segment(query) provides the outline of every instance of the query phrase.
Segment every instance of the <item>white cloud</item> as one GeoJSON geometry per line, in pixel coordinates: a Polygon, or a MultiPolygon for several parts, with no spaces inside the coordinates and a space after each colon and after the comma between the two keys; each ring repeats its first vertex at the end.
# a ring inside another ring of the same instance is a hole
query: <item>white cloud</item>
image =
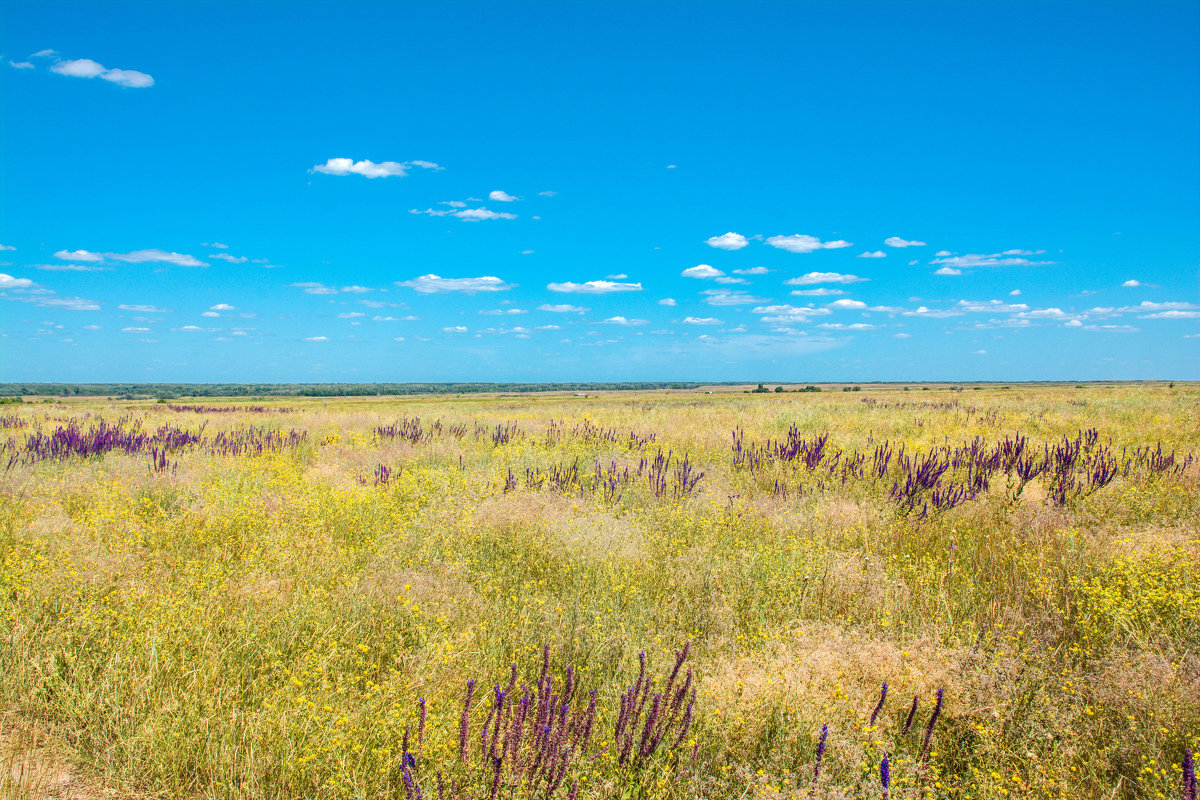
{"type": "Polygon", "coordinates": [[[853,323],[849,324],[839,323],[821,323],[815,327],[822,329],[835,330],[870,330],[875,329],[880,326],[867,323],[853,323]]]}
{"type": "Polygon", "coordinates": [[[44,271],[74,271],[78,272],[109,271],[109,267],[90,265],[66,264],[37,264],[33,268],[44,271]]]}
{"type": "Polygon", "coordinates": [[[190,267],[209,266],[191,255],[165,251],[157,248],[139,250],[128,253],[101,253],[82,250],[71,251],[61,250],[54,253],[54,257],[61,260],[74,261],[97,262],[105,260],[118,261],[128,263],[137,263],[158,262],[190,267]]]}
{"type": "Polygon", "coordinates": [[[543,311],[557,313],[584,313],[590,309],[568,304],[544,304],[538,307],[538,310],[543,311]]]}
{"type": "Polygon", "coordinates": [[[121,329],[121,332],[134,333],[141,333],[150,332],[151,329],[146,327],[125,327],[121,329]]]}
{"type": "Polygon", "coordinates": [[[629,319],[623,316],[614,316],[603,320],[603,324],[609,324],[625,326],[635,326],[647,324],[649,320],[641,319],[629,319]]]}
{"type": "Polygon", "coordinates": [[[859,254],[858,258],[882,258],[886,257],[886,253],[882,251],[867,251],[859,254]]]}
{"type": "Polygon", "coordinates": [[[1021,294],[1021,290],[1019,289],[1015,289],[1011,291],[1010,291],[1009,295],[1012,296],[1020,296],[1021,294]]]}
{"type": "Polygon", "coordinates": [[[203,247],[218,249],[228,249],[229,245],[223,243],[217,242],[211,243],[202,243],[203,247]]]}
{"type": "Polygon", "coordinates": [[[542,191],[538,192],[538,196],[549,197],[553,197],[557,196],[558,192],[551,190],[542,191]]]}
{"type": "Polygon", "coordinates": [[[8,274],[0,273],[0,290],[9,289],[24,289],[34,286],[34,282],[26,278],[16,278],[8,274]]]}
{"type": "Polygon", "coordinates": [[[806,285],[826,283],[835,283],[846,284],[870,280],[851,274],[844,274],[833,272],[811,272],[799,277],[784,281],[784,285],[806,285]]]}
{"type": "Polygon", "coordinates": [[[383,177],[402,177],[406,175],[409,168],[413,166],[436,170],[441,168],[432,162],[417,161],[405,162],[386,161],[377,163],[369,160],[355,161],[349,158],[330,158],[323,164],[312,166],[312,171],[330,175],[341,176],[356,174],[371,179],[383,177]]]}
{"type": "Polygon", "coordinates": [[[493,316],[510,315],[519,315],[527,313],[525,310],[516,308],[511,308],[509,309],[501,309],[481,310],[477,313],[481,315],[493,316]]]}
{"type": "Polygon", "coordinates": [[[1082,330],[1100,332],[1123,333],[1129,333],[1138,332],[1139,329],[1130,325],[1085,325],[1082,330]]]}
{"type": "Polygon", "coordinates": [[[512,289],[517,284],[508,284],[496,276],[484,276],[472,278],[443,278],[435,274],[427,274],[411,280],[395,282],[397,286],[412,288],[419,293],[428,294],[454,292],[474,293],[479,292],[504,291],[512,289]]]}
{"type": "Polygon", "coordinates": [[[412,160],[406,164],[413,166],[434,171],[441,171],[445,169],[436,163],[424,160],[412,160]]]}
{"type": "Polygon", "coordinates": [[[552,324],[546,325],[540,325],[535,327],[535,330],[546,330],[548,331],[561,330],[560,326],[552,324]]]}
{"type": "Polygon", "coordinates": [[[220,314],[216,312],[212,311],[206,311],[201,313],[201,317],[211,318],[215,318],[220,316],[220,314]]]}
{"type": "Polygon", "coordinates": [[[495,212],[481,206],[480,208],[465,208],[455,211],[435,209],[428,208],[423,211],[416,209],[410,209],[409,213],[416,214],[424,214],[432,216],[452,216],[465,221],[481,221],[497,219],[516,219],[518,215],[507,212],[495,212]]]}
{"type": "Polygon", "coordinates": [[[1200,319],[1200,311],[1176,310],[1167,310],[1140,316],[1141,319],[1200,319]]]}
{"type": "Polygon", "coordinates": [[[902,333],[897,333],[893,335],[893,338],[904,339],[911,338],[911,334],[900,332],[902,333]]]}
{"type": "Polygon", "coordinates": [[[845,290],[825,287],[820,288],[797,290],[793,290],[789,293],[793,296],[828,296],[845,294],[845,290]]]}
{"type": "Polygon", "coordinates": [[[1078,319],[1072,319],[1065,323],[1065,327],[1075,328],[1082,327],[1083,323],[1078,319]]]}
{"type": "Polygon", "coordinates": [[[54,253],[54,257],[62,260],[75,261],[98,262],[104,260],[104,255],[99,253],[95,253],[84,250],[69,251],[61,250],[54,253]]]}
{"type": "Polygon", "coordinates": [[[954,254],[950,251],[946,250],[940,250],[935,253],[935,257],[940,258],[951,256],[954,254]]]}
{"type": "Polygon", "coordinates": [[[944,318],[963,315],[966,312],[956,309],[930,309],[924,306],[920,306],[914,310],[902,312],[904,316],[910,316],[932,318],[944,318]]]}
{"type": "Polygon", "coordinates": [[[582,283],[569,282],[555,283],[554,282],[547,284],[547,289],[557,292],[568,293],[601,294],[615,292],[634,291],[641,291],[643,288],[641,283],[626,283],[603,280],[595,280],[582,283]]]}
{"type": "Polygon", "coordinates": [[[769,237],[765,240],[767,244],[773,247],[794,253],[808,253],[820,249],[837,249],[852,246],[852,243],[842,240],[823,242],[818,238],[810,235],[796,234],[787,236],[781,235],[769,237]]]}
{"type": "Polygon", "coordinates": [[[192,325],[186,325],[177,329],[178,331],[195,332],[203,331],[204,329],[198,326],[192,325]]]}
{"type": "Polygon", "coordinates": [[[944,276],[958,276],[963,274],[961,270],[946,266],[943,266],[936,270],[934,274],[944,276]]]}
{"type": "Polygon", "coordinates": [[[467,332],[467,327],[463,326],[448,326],[442,328],[443,332],[452,333],[460,333],[467,332]]]}
{"type": "Polygon", "coordinates": [[[974,354],[982,355],[986,355],[988,350],[984,349],[979,349],[981,350],[974,351],[974,354]]]}
{"type": "Polygon", "coordinates": [[[344,312],[337,315],[337,318],[342,319],[354,319],[363,317],[366,315],[362,312],[344,312]]]}
{"type": "Polygon", "coordinates": [[[902,238],[893,236],[885,239],[884,244],[891,247],[899,248],[903,248],[915,246],[917,247],[926,246],[926,243],[922,241],[912,240],[906,240],[902,238]]]}
{"type": "Polygon", "coordinates": [[[493,201],[504,202],[513,202],[520,199],[501,190],[493,190],[489,193],[488,198],[493,201]]]}
{"type": "Polygon", "coordinates": [[[374,289],[367,287],[355,285],[345,286],[341,287],[341,291],[344,293],[359,294],[372,292],[374,289]]]}
{"type": "Polygon", "coordinates": [[[615,274],[611,274],[606,276],[607,279],[614,280],[626,280],[629,276],[624,273],[617,273],[615,274]]]}
{"type": "Polygon", "coordinates": [[[704,263],[693,267],[685,269],[681,272],[681,276],[685,277],[702,279],[715,278],[724,276],[724,272],[704,263]]]}
{"type": "Polygon", "coordinates": [[[907,262],[908,267],[909,266],[915,266],[919,264],[919,259],[913,259],[907,262]]]}
{"type": "Polygon", "coordinates": [[[955,306],[962,311],[970,313],[1011,313],[1028,311],[1028,305],[1022,303],[1010,304],[995,299],[984,301],[976,301],[960,300],[955,306]]]}
{"type": "Polygon", "coordinates": [[[1002,251],[1001,255],[1010,256],[1024,256],[1045,254],[1045,250],[1035,250],[1013,249],[1002,251]]]}
{"type": "Polygon", "coordinates": [[[743,275],[759,275],[766,274],[770,272],[767,267],[761,266],[756,267],[732,270],[734,274],[743,275]]]}
{"type": "Polygon", "coordinates": [[[1031,261],[1025,258],[1005,257],[1004,253],[998,254],[969,254],[961,256],[948,256],[935,259],[930,263],[958,268],[1017,266],[1036,266],[1053,264],[1053,261],[1031,261]]]}
{"type": "Polygon", "coordinates": [[[79,59],[59,61],[50,66],[50,71],[67,77],[88,78],[97,78],[130,88],[147,88],[154,85],[154,80],[150,75],[136,70],[114,69],[107,69],[102,65],[90,59],[79,59]]]}
{"type": "Polygon", "coordinates": [[[828,308],[839,310],[855,310],[868,308],[868,304],[862,301],[850,299],[838,299],[828,304],[828,308]]]}
{"type": "Polygon", "coordinates": [[[745,305],[766,302],[766,298],[755,297],[743,291],[736,291],[714,289],[703,292],[707,304],[715,306],[730,306],[745,305]]]}
{"type": "Polygon", "coordinates": [[[17,249],[15,246],[11,246],[0,244],[0,251],[14,251],[17,249]]]}
{"type": "Polygon", "coordinates": [[[9,60],[9,65],[14,68],[22,70],[27,69],[33,69],[35,65],[30,62],[26,61],[22,61],[20,62],[9,60]]]}
{"type": "Polygon", "coordinates": [[[151,305],[144,305],[122,304],[117,307],[121,310],[142,313],[151,313],[160,314],[171,313],[173,309],[162,308],[151,305]]]}
{"type": "Polygon", "coordinates": [[[671,298],[664,298],[657,301],[659,305],[673,307],[677,305],[676,299],[671,298]]]}
{"type": "Polygon", "coordinates": [[[211,306],[209,310],[214,311],[229,311],[236,310],[236,307],[232,305],[224,303],[222,303],[211,306]]]}
{"type": "Polygon", "coordinates": [[[1116,309],[1120,313],[1141,313],[1180,310],[1195,310],[1200,309],[1200,305],[1191,303],[1174,301],[1170,302],[1158,302],[1144,301],[1136,306],[1128,306],[1116,309]]]}
{"type": "Polygon", "coordinates": [[[737,250],[745,247],[749,244],[745,236],[734,232],[728,232],[719,236],[712,236],[704,242],[711,247],[727,250],[737,250]]]}
{"type": "Polygon", "coordinates": [[[297,288],[302,288],[305,293],[317,295],[331,295],[337,293],[337,288],[330,287],[318,282],[296,282],[288,285],[297,288]]]}
{"type": "Polygon", "coordinates": [[[1134,279],[1130,279],[1122,283],[1121,286],[1127,288],[1134,288],[1142,286],[1142,285],[1138,280],[1134,279]]]}
{"type": "Polygon", "coordinates": [[[233,264],[244,263],[248,260],[247,257],[238,257],[225,253],[215,253],[208,256],[211,258],[219,259],[233,264]]]}
{"type": "Polygon", "coordinates": [[[313,336],[309,337],[305,337],[304,341],[315,342],[323,342],[328,341],[328,337],[324,336],[313,336]]]}
{"type": "Polygon", "coordinates": [[[699,325],[714,325],[723,324],[721,320],[709,317],[700,318],[691,316],[687,316],[682,321],[683,324],[699,325]]]}

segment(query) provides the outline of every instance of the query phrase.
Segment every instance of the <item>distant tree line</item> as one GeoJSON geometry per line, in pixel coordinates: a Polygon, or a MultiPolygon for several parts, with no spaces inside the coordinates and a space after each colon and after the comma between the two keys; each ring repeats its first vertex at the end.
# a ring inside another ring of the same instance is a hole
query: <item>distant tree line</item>
{"type": "Polygon", "coordinates": [[[14,383],[0,384],[0,397],[43,396],[98,396],[155,399],[171,399],[181,397],[327,397],[536,392],[555,391],[583,392],[620,390],[693,389],[705,384],[694,382],[614,382],[492,383],[475,382],[471,383],[363,383],[281,384],[93,383],[14,383]]]}

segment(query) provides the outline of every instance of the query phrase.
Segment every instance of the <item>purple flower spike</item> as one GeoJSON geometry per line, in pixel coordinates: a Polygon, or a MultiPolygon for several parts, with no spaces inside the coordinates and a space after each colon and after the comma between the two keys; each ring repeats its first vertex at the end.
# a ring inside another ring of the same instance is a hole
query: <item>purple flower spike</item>
{"type": "Polygon", "coordinates": [[[815,788],[819,775],[823,758],[825,751],[828,732],[828,725],[823,725],[821,730],[815,757],[813,781],[813,787],[815,788]]]}
{"type": "Polygon", "coordinates": [[[889,796],[890,784],[890,766],[887,754],[885,753],[883,758],[880,763],[880,778],[883,789],[883,797],[886,798],[889,796]]]}
{"type": "Polygon", "coordinates": [[[1190,748],[1186,748],[1183,763],[1183,786],[1184,790],[1183,795],[1184,800],[1198,800],[1197,783],[1193,753],[1190,748]]]}

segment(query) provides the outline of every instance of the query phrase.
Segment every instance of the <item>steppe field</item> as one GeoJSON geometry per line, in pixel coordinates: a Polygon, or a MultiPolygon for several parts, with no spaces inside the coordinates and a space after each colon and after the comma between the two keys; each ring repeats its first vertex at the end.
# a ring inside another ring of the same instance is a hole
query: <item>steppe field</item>
{"type": "Polygon", "coordinates": [[[0,794],[6,797],[269,798],[1185,798],[1186,748],[1200,749],[1200,399],[1196,384],[864,388],[860,391],[746,393],[738,390],[318,399],[119,401],[76,399],[0,406],[0,794]]]}

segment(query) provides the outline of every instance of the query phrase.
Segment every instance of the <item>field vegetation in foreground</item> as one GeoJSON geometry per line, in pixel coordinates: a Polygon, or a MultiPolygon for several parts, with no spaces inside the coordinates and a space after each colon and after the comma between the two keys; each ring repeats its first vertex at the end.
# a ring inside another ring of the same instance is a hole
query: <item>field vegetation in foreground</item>
{"type": "Polygon", "coordinates": [[[123,402],[94,399],[0,407],[0,789],[2,793],[197,798],[609,797],[614,798],[1177,798],[1185,795],[1185,751],[1200,749],[1200,474],[1200,392],[1195,385],[1114,387],[777,393],[617,392],[583,398],[566,395],[123,402]]]}

